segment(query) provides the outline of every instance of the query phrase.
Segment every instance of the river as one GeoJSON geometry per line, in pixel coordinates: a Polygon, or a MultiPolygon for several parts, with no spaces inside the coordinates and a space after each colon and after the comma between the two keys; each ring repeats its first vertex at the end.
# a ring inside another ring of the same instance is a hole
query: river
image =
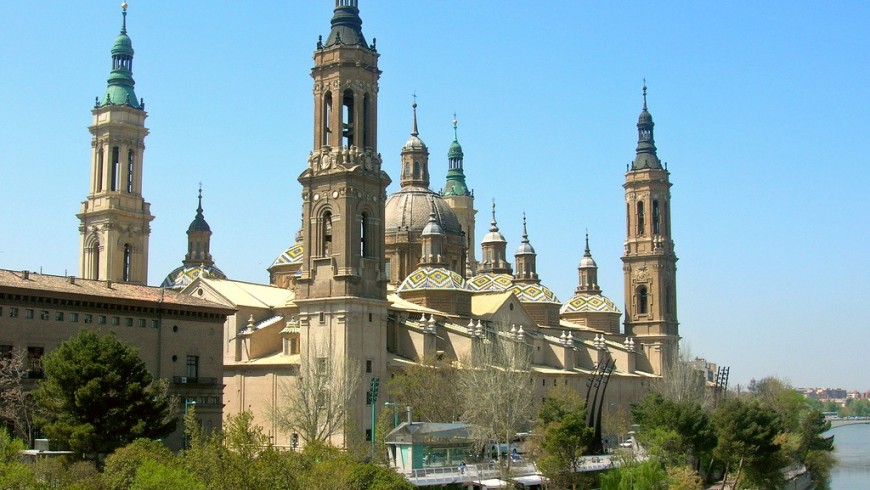
{"type": "Polygon", "coordinates": [[[831,474],[831,490],[840,490],[870,489],[870,425],[866,424],[844,426],[833,429],[828,433],[834,435],[835,453],[838,461],[831,474]]]}

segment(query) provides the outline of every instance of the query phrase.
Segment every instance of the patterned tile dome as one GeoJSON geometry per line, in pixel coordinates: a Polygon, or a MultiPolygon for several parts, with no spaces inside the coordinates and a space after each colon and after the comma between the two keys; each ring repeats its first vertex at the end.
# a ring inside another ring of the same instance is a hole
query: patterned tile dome
{"type": "Polygon", "coordinates": [[[270,269],[275,266],[286,265],[301,264],[303,257],[303,246],[302,242],[296,242],[289,248],[279,256],[275,260],[269,268],[270,269]]]}
{"type": "Polygon", "coordinates": [[[404,279],[397,289],[399,293],[407,291],[432,290],[456,290],[467,291],[468,288],[464,279],[457,273],[444,268],[431,267],[425,266],[417,269],[404,279]]]}
{"type": "Polygon", "coordinates": [[[552,303],[559,304],[560,302],[553,292],[548,288],[540,284],[530,283],[523,283],[521,284],[515,284],[509,289],[518,297],[521,302],[528,303],[552,303]]]}
{"type": "Polygon", "coordinates": [[[160,287],[172,289],[182,289],[199,277],[206,277],[220,279],[226,279],[226,275],[219,269],[215,266],[207,266],[197,265],[195,266],[180,266],[168,274],[162,283],[160,287]]]}
{"type": "Polygon", "coordinates": [[[510,289],[513,285],[513,279],[511,275],[502,273],[486,273],[473,276],[468,283],[468,288],[475,292],[504,292],[510,289]]]}
{"type": "Polygon", "coordinates": [[[612,313],[621,314],[621,312],[612,301],[603,295],[580,293],[575,296],[563,306],[560,313],[564,314],[568,313],[591,312],[612,313]]]}

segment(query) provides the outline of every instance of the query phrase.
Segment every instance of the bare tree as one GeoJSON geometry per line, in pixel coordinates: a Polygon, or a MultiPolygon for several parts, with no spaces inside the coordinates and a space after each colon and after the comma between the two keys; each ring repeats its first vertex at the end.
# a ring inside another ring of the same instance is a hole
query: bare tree
{"type": "Polygon", "coordinates": [[[450,363],[440,361],[433,357],[425,357],[415,364],[405,367],[402,373],[389,380],[387,384],[387,390],[393,401],[399,405],[411,406],[419,419],[434,422],[451,422],[457,420],[462,411],[461,404],[457,403],[458,395],[458,370],[450,363]]]}
{"type": "Polygon", "coordinates": [[[695,402],[706,408],[712,408],[712,391],[706,387],[705,379],[703,373],[694,367],[690,349],[684,345],[680,349],[680,355],[673,358],[671,362],[666,366],[661,380],[653,385],[653,390],[667,400],[680,403],[687,402],[695,402]]]}
{"type": "Polygon", "coordinates": [[[313,352],[322,353],[315,356],[303,356],[297,377],[280,384],[279,403],[271,408],[271,413],[279,427],[289,432],[297,433],[305,443],[319,442],[326,443],[344,428],[352,398],[359,383],[361,374],[359,363],[345,362],[324,349],[314,348],[313,352]]]}
{"type": "Polygon", "coordinates": [[[24,441],[30,447],[32,443],[31,437],[34,424],[35,405],[32,397],[25,385],[28,374],[27,356],[25,351],[19,349],[11,351],[8,356],[0,359],[0,420],[5,420],[13,426],[15,435],[24,441]]]}
{"type": "MultiPolygon", "coordinates": [[[[461,360],[462,368],[458,377],[461,398],[465,407],[462,420],[477,427],[477,433],[473,435],[484,444],[494,441],[504,441],[508,449],[511,440],[517,432],[530,426],[534,407],[531,365],[531,348],[522,341],[509,338],[502,334],[483,339],[476,340],[470,355],[461,360]]],[[[510,468],[510,457],[504,467],[510,468]]]]}

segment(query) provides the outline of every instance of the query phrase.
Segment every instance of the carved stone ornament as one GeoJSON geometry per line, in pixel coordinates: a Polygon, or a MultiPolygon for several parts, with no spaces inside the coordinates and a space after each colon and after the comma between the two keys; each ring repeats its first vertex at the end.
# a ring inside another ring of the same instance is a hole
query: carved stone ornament
{"type": "Polygon", "coordinates": [[[641,267],[635,270],[635,278],[639,281],[644,281],[648,279],[649,275],[648,270],[646,266],[641,266],[641,267]]]}

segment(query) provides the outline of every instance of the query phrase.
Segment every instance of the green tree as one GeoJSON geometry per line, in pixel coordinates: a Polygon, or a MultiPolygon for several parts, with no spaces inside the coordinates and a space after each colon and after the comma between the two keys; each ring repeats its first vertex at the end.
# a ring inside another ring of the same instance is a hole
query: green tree
{"type": "Polygon", "coordinates": [[[76,453],[92,455],[109,453],[139,438],[160,438],[174,431],[176,421],[170,418],[169,402],[162,383],[154,380],[135,349],[120,342],[112,335],[101,336],[91,331],[82,331],[76,336],[67,340],[44,358],[45,378],[33,394],[44,415],[39,419],[46,434],[53,439],[67,445],[76,453]]]}
{"type": "Polygon", "coordinates": [[[626,461],[624,465],[601,474],[600,484],[601,490],[667,490],[669,477],[662,464],[653,457],[648,460],[641,462],[626,461]]]}
{"type": "Polygon", "coordinates": [[[103,478],[109,490],[125,490],[131,487],[140,467],[147,461],[165,464],[171,462],[174,458],[171,452],[161,442],[145,439],[138,439],[117,450],[106,458],[103,473],[103,478]]]}
{"type": "Polygon", "coordinates": [[[136,473],[134,480],[130,487],[130,490],[204,490],[205,486],[197,480],[194,475],[181,468],[147,459],[139,468],[136,473]]]}
{"type": "Polygon", "coordinates": [[[540,407],[536,432],[542,434],[541,447],[543,454],[538,463],[542,471],[551,481],[552,486],[557,489],[582,487],[586,483],[583,473],[579,472],[579,457],[586,453],[592,442],[594,431],[586,425],[586,410],[585,403],[575,391],[562,388],[557,388],[550,391],[540,407]]]}
{"type": "Polygon", "coordinates": [[[744,482],[760,488],[780,488],[783,482],[782,468],[785,462],[775,438],[781,431],[781,423],[775,411],[755,399],[730,398],[718,406],[713,419],[718,436],[718,443],[714,452],[717,458],[726,463],[726,477],[729,468],[736,468],[736,477],[738,485],[744,482]]]}
{"type": "Polygon", "coordinates": [[[698,402],[689,398],[678,401],[669,400],[659,393],[649,393],[641,402],[632,408],[635,421],[641,426],[639,438],[652,452],[658,452],[663,461],[669,464],[688,465],[698,471],[701,457],[708,455],[717,443],[710,418],[698,402]]]}

